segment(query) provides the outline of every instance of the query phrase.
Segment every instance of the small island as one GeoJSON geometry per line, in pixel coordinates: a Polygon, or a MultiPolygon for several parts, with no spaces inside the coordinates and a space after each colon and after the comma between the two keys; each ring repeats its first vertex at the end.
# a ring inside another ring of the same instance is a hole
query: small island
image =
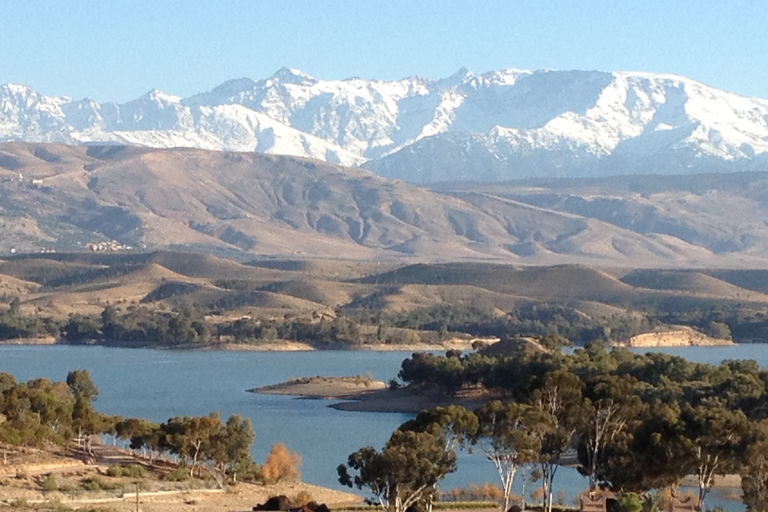
{"type": "Polygon", "coordinates": [[[281,383],[254,388],[247,391],[261,394],[292,395],[305,398],[328,399],[341,399],[356,398],[363,394],[369,393],[386,389],[387,385],[382,381],[375,380],[368,376],[357,375],[340,377],[320,376],[296,378],[281,383]]]}

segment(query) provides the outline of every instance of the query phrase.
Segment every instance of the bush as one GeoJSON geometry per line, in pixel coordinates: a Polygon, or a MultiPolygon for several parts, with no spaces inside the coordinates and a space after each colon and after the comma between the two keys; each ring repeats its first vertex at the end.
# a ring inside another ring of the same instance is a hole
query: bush
{"type": "Polygon", "coordinates": [[[269,482],[275,483],[283,481],[296,481],[300,480],[300,475],[298,468],[301,464],[301,457],[296,453],[290,451],[283,442],[273,445],[262,468],[262,474],[264,479],[269,482]]]}
{"type": "Polygon", "coordinates": [[[138,464],[131,464],[124,467],[124,474],[132,478],[144,478],[146,474],[145,468],[138,464]]]}
{"type": "Polygon", "coordinates": [[[92,491],[109,490],[118,488],[122,484],[113,484],[103,481],[99,476],[96,476],[86,479],[81,482],[81,487],[85,490],[92,491]]]}
{"type": "Polygon", "coordinates": [[[131,464],[129,465],[115,465],[111,466],[107,469],[106,474],[111,477],[121,477],[144,478],[146,474],[144,467],[138,464],[131,464]]]}
{"type": "Polygon", "coordinates": [[[46,477],[42,483],[42,489],[45,491],[55,491],[59,489],[58,482],[55,475],[52,473],[46,477]]]}
{"type": "Polygon", "coordinates": [[[246,482],[263,482],[262,469],[260,465],[256,464],[251,461],[238,463],[236,467],[236,475],[238,480],[246,482]]]}
{"type": "Polygon", "coordinates": [[[91,477],[91,478],[83,480],[81,483],[82,489],[92,491],[97,491],[102,490],[102,486],[103,482],[99,477],[91,477]]]}
{"type": "Polygon", "coordinates": [[[107,476],[114,477],[120,477],[124,475],[123,468],[123,466],[119,465],[111,465],[106,471],[107,476]]]}
{"type": "Polygon", "coordinates": [[[189,472],[187,468],[181,466],[170,472],[162,476],[163,480],[177,482],[189,480],[190,478],[189,472]]]}
{"type": "Polygon", "coordinates": [[[643,508],[643,504],[642,500],[638,494],[631,492],[620,494],[617,500],[619,505],[619,512],[641,512],[643,508]]]}

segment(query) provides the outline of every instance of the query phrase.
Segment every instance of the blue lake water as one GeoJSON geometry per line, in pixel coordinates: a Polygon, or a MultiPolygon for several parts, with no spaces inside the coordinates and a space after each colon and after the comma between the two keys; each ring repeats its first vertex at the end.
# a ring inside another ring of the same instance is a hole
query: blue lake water
{"type": "MultiPolygon", "coordinates": [[[[328,401],[296,399],[292,397],[246,393],[246,389],[279,382],[295,377],[320,375],[339,376],[370,373],[375,379],[388,380],[396,376],[402,360],[410,354],[401,352],[363,352],[343,351],[291,352],[187,352],[71,346],[0,346],[0,372],[12,373],[21,381],[43,376],[52,380],[64,380],[69,370],[88,369],[101,392],[95,407],[105,413],[147,418],[160,423],[175,415],[201,415],[218,410],[224,418],[235,412],[251,419],[257,435],[253,448],[254,460],[263,461],[272,444],[282,442],[303,456],[302,474],[305,481],[340,489],[335,468],[360,447],[368,445],[380,448],[399,425],[412,416],[404,414],[347,412],[328,408],[328,401]]],[[[768,345],[742,345],[731,347],[703,347],[658,350],[701,362],[718,363],[725,359],[755,359],[763,366],[768,366],[768,345]]],[[[479,454],[461,454],[457,472],[447,477],[442,486],[446,489],[471,483],[496,482],[497,476],[491,465],[479,454]]],[[[565,490],[570,498],[585,488],[585,481],[574,469],[562,468],[558,474],[554,488],[565,490]]],[[[731,490],[717,490],[709,501],[708,506],[721,506],[730,512],[745,510],[742,504],[725,498],[731,490]]],[[[520,493],[523,479],[519,477],[514,488],[520,493]]],[[[537,485],[528,483],[525,490],[530,491],[537,485]]]]}

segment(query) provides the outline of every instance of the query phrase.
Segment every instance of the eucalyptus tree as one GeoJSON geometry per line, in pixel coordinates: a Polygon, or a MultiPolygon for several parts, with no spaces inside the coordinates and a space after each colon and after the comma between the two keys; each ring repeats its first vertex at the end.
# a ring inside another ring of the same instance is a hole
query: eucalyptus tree
{"type": "Polygon", "coordinates": [[[698,494],[698,511],[704,510],[705,500],[714,483],[715,476],[731,473],[738,469],[740,459],[746,451],[751,431],[751,424],[743,412],[729,410],[720,406],[702,406],[694,407],[687,405],[682,408],[681,417],[684,424],[688,447],[688,457],[692,471],[697,476],[698,494]]]}
{"type": "Polygon", "coordinates": [[[165,441],[171,452],[181,457],[190,464],[190,476],[193,476],[199,460],[207,458],[211,449],[211,442],[215,435],[219,433],[223,427],[218,413],[212,413],[206,416],[194,417],[173,417],[161,426],[162,430],[165,436],[165,441]]]}
{"type": "Polygon", "coordinates": [[[223,477],[230,471],[234,481],[237,482],[237,468],[252,464],[250,447],[256,437],[250,420],[234,413],[227,421],[219,431],[213,435],[210,441],[211,446],[209,454],[214,463],[216,471],[223,477]]]}
{"type": "Polygon", "coordinates": [[[740,470],[743,500],[750,512],[768,512],[768,422],[764,421],[756,426],[753,436],[745,454],[743,464],[740,465],[740,470]]]}
{"type": "Polygon", "coordinates": [[[346,464],[339,465],[337,469],[340,483],[349,487],[368,488],[377,499],[382,509],[391,512],[403,512],[412,505],[431,502],[436,484],[449,473],[455,471],[457,458],[455,452],[445,451],[446,441],[442,435],[435,435],[430,432],[401,431],[397,429],[380,452],[371,447],[364,447],[349,456],[346,464]]]}
{"type": "Polygon", "coordinates": [[[554,479],[564,454],[572,446],[576,432],[588,421],[585,414],[584,399],[582,391],[583,383],[577,376],[565,370],[556,370],[546,374],[541,385],[532,391],[530,403],[535,408],[548,414],[554,421],[549,429],[544,430],[537,461],[542,482],[542,496],[545,512],[551,512],[552,508],[553,488],[554,479]]]}
{"type": "MultiPolygon", "coordinates": [[[[399,427],[399,431],[428,432],[438,438],[444,439],[445,443],[444,448],[445,456],[456,456],[456,449],[467,445],[476,433],[478,428],[478,419],[474,413],[461,406],[453,405],[446,407],[436,407],[432,409],[421,411],[416,418],[405,423],[399,427]]],[[[435,488],[432,495],[428,496],[425,504],[427,512],[432,511],[432,497],[437,494],[435,488]]],[[[435,480],[433,488],[438,484],[435,480]]]]}
{"type": "Polygon", "coordinates": [[[579,471],[588,477],[590,491],[596,488],[603,466],[608,448],[611,443],[619,441],[627,442],[619,438],[627,435],[630,430],[630,423],[639,419],[644,406],[637,394],[640,383],[635,378],[625,375],[599,375],[588,382],[585,391],[584,411],[585,419],[578,431],[579,439],[578,455],[580,464],[579,471]]]}
{"type": "Polygon", "coordinates": [[[478,427],[473,442],[480,447],[495,467],[501,483],[503,496],[503,509],[508,510],[510,506],[513,480],[518,469],[524,464],[537,462],[544,435],[554,428],[555,418],[546,412],[521,403],[495,401],[483,405],[475,411],[478,421],[478,427]]]}

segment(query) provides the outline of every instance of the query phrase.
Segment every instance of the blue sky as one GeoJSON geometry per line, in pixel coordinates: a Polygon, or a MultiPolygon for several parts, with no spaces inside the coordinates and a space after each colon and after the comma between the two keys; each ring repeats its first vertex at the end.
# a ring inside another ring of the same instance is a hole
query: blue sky
{"type": "Polygon", "coordinates": [[[270,1],[76,0],[0,0],[0,81],[28,84],[45,94],[127,101],[155,88],[183,96],[205,91],[232,77],[265,78],[283,66],[299,68],[319,78],[362,77],[391,80],[415,74],[439,79],[463,67],[479,72],[509,67],[526,68],[629,70],[678,73],[730,91],[768,98],[768,2],[764,0],[565,0],[385,1],[363,0],[270,1]]]}

